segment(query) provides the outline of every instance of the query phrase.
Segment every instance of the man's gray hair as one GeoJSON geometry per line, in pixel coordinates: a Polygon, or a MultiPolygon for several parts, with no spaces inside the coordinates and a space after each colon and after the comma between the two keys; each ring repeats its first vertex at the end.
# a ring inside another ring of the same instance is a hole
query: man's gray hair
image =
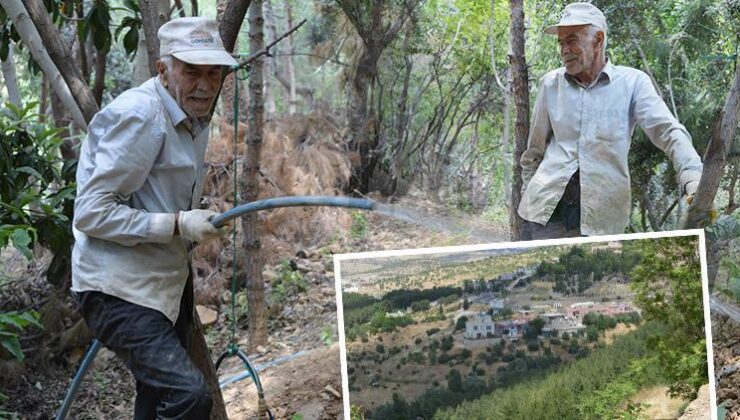
{"type": "Polygon", "coordinates": [[[591,23],[588,27],[589,36],[593,38],[594,37],[595,37],[598,32],[602,32],[604,35],[603,45],[602,50],[602,54],[605,59],[606,55],[607,37],[607,32],[604,30],[592,24],[591,23]]]}
{"type": "Polygon", "coordinates": [[[174,63],[174,57],[171,55],[166,55],[159,58],[164,63],[170,73],[172,71],[174,63]]]}

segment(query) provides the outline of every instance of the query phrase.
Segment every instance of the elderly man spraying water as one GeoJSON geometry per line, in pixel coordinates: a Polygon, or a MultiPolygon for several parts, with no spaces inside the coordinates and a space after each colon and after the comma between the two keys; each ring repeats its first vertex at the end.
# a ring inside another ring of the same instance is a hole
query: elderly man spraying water
{"type": "Polygon", "coordinates": [[[236,65],[236,61],[224,50],[215,21],[194,17],[173,20],[162,26],[158,33],[161,59],[157,64],[159,74],[138,87],[126,91],[98,113],[90,124],[87,138],[82,148],[77,170],[77,198],[75,204],[72,290],[77,295],[83,315],[94,336],[121,358],[137,380],[137,391],[134,418],[207,419],[211,409],[210,394],[202,374],[193,364],[187,353],[190,342],[189,332],[193,319],[192,287],[185,287],[192,279],[189,265],[191,244],[219,238],[227,230],[214,227],[208,220],[216,213],[198,209],[204,178],[203,160],[208,140],[208,127],[211,109],[221,85],[224,66],[236,65]]]}
{"type": "Polygon", "coordinates": [[[661,149],[672,161],[680,182],[681,192],[688,197],[695,193],[702,168],[701,160],[692,145],[690,135],[671,113],[656,92],[649,77],[644,72],[611,63],[606,56],[607,36],[607,19],[597,7],[586,3],[573,3],[565,7],[559,23],[546,29],[546,33],[557,36],[564,67],[552,71],[543,76],[534,109],[527,148],[521,158],[523,188],[518,213],[526,221],[522,229],[522,240],[623,233],[629,221],[631,202],[630,178],[627,158],[634,127],[639,124],[654,145],[661,149]]]}

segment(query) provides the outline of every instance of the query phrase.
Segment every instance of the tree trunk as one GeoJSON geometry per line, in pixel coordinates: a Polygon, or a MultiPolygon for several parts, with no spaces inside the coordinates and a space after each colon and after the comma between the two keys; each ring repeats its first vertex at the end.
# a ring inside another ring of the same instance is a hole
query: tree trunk
{"type": "MultiPolygon", "coordinates": [[[[81,108],[77,103],[70,89],[70,87],[65,80],[44,46],[40,35],[26,10],[20,2],[13,0],[0,0],[0,6],[2,6],[13,23],[22,40],[25,47],[29,50],[33,57],[49,80],[52,88],[62,101],[72,115],[75,122],[78,126],[84,129],[87,124],[87,113],[81,112],[81,108]]],[[[57,38],[61,37],[57,32],[57,38]]],[[[94,105],[94,98],[92,102],[94,105]]]]}
{"type": "MultiPolygon", "coordinates": [[[[203,374],[209,388],[213,403],[210,420],[228,420],[225,404],[219,383],[219,379],[214,365],[213,358],[205,340],[205,331],[193,304],[193,313],[192,340],[189,355],[194,364],[203,374]]],[[[193,287],[192,282],[188,282],[187,287],[193,287]]]]}
{"type": "MultiPolygon", "coordinates": [[[[225,77],[220,93],[221,103],[221,114],[224,121],[228,124],[233,124],[234,112],[235,77],[235,73],[232,72],[225,77]]],[[[239,111],[239,121],[246,122],[246,118],[248,103],[248,91],[244,87],[244,82],[239,79],[239,101],[238,105],[239,111]]],[[[217,4],[217,20],[222,21],[225,10],[228,3],[226,0],[220,0],[217,4]]],[[[238,50],[238,39],[234,45],[234,50],[238,50]]]]}
{"type": "Polygon", "coordinates": [[[135,58],[133,63],[132,82],[132,88],[140,85],[151,77],[149,71],[147,49],[146,34],[140,31],[140,35],[135,58]]]}
{"type": "Polygon", "coordinates": [[[78,158],[78,149],[71,138],[71,134],[68,127],[71,118],[66,105],[55,92],[52,92],[51,99],[51,111],[55,127],[63,129],[61,130],[60,137],[65,139],[63,143],[60,146],[60,151],[62,158],[66,160],[78,158]]]}
{"type": "Polygon", "coordinates": [[[8,94],[9,101],[18,108],[22,107],[22,100],[17,80],[14,61],[14,47],[12,43],[10,43],[6,59],[2,63],[2,72],[8,94]]]}
{"type": "MultiPolygon", "coordinates": [[[[292,35],[285,40],[288,53],[285,58],[285,64],[287,69],[289,86],[288,88],[289,92],[288,110],[290,115],[296,114],[296,85],[295,70],[293,60],[293,55],[294,51],[293,48],[292,35]]],[[[288,28],[292,28],[293,26],[292,6],[290,0],[284,0],[284,4],[286,15],[288,28]]]]}
{"type": "MultiPolygon", "coordinates": [[[[84,79],[71,54],[71,50],[66,43],[59,31],[53,23],[42,1],[38,0],[24,0],[27,11],[48,55],[56,66],[67,85],[84,118],[85,124],[80,127],[85,127],[99,109],[90,89],[84,79]]],[[[3,7],[7,10],[6,3],[18,3],[10,0],[2,0],[3,7]]],[[[61,99],[64,100],[64,94],[59,93],[61,99]]]]}
{"type": "Polygon", "coordinates": [[[363,193],[369,192],[369,180],[372,174],[371,164],[378,140],[373,131],[369,120],[371,117],[369,107],[370,90],[375,82],[377,61],[373,58],[373,54],[367,51],[368,46],[366,45],[362,57],[358,62],[354,77],[350,84],[348,91],[348,104],[347,108],[348,116],[349,140],[348,144],[351,150],[358,154],[360,163],[353,168],[349,186],[351,190],[357,190],[363,193]]]}
{"type": "MultiPolygon", "coordinates": [[[[275,73],[275,57],[268,57],[264,66],[264,93],[265,109],[268,120],[276,113],[276,105],[273,86],[273,82],[272,78],[275,73]]],[[[271,1],[269,0],[264,0],[264,20],[267,24],[268,44],[277,38],[277,31],[271,1]]],[[[272,48],[274,55],[280,56],[279,44],[272,48]]]]}
{"type": "Polygon", "coordinates": [[[517,210],[521,197],[522,182],[520,160],[522,154],[526,148],[529,131],[529,97],[528,70],[525,57],[525,32],[523,0],[510,0],[511,12],[510,42],[511,48],[509,58],[511,66],[516,115],[515,126],[515,146],[511,200],[511,205],[509,210],[511,235],[512,240],[519,240],[521,236],[522,218],[518,215],[517,210]]]}
{"type": "Polygon", "coordinates": [[[354,75],[347,88],[348,103],[347,110],[349,138],[349,149],[358,155],[359,165],[353,165],[352,175],[349,184],[350,190],[355,189],[363,193],[368,192],[370,179],[381,154],[380,140],[376,127],[382,127],[381,121],[373,121],[375,105],[370,99],[377,79],[377,66],[380,56],[396,37],[399,31],[418,5],[418,1],[405,1],[395,10],[392,5],[382,1],[362,2],[347,0],[336,0],[362,40],[363,44],[359,59],[355,66],[354,75]]]}
{"type": "Polygon", "coordinates": [[[696,194],[681,224],[680,228],[693,228],[702,227],[707,223],[708,215],[713,206],[714,199],[718,190],[727,159],[737,128],[740,115],[740,70],[736,70],[734,81],[728,94],[723,108],[718,114],[712,133],[710,141],[704,155],[703,164],[703,170],[696,194]]]}
{"type": "Polygon", "coordinates": [[[106,61],[107,55],[107,51],[97,51],[95,61],[95,75],[93,87],[92,89],[93,95],[99,107],[102,103],[102,98],[105,86],[106,61]]]}
{"type": "Polygon", "coordinates": [[[229,0],[225,8],[219,23],[219,31],[226,51],[233,52],[242,22],[244,19],[251,2],[250,0],[229,0]]]}
{"type": "Polygon", "coordinates": [[[733,170],[730,171],[731,175],[731,179],[727,189],[728,193],[728,205],[724,213],[730,216],[738,208],[738,204],[736,201],[736,189],[738,177],[738,163],[736,162],[733,166],[733,170]]]}
{"type": "Polygon", "coordinates": [[[41,83],[42,81],[40,96],[38,112],[40,122],[45,122],[48,110],[49,84],[46,76],[42,71],[41,76],[41,83]]]}
{"type": "Polygon", "coordinates": [[[149,72],[149,77],[153,77],[158,73],[156,63],[159,58],[159,40],[157,36],[157,32],[162,25],[168,21],[169,13],[169,0],[139,0],[139,6],[141,14],[141,19],[146,41],[147,57],[149,72]]]}
{"type": "Polygon", "coordinates": [[[511,72],[508,72],[508,81],[506,86],[507,90],[504,94],[503,121],[502,146],[502,151],[504,163],[503,167],[504,195],[506,207],[512,209],[512,177],[511,170],[518,165],[518,161],[511,162],[510,158],[511,154],[510,148],[511,138],[510,122],[512,103],[512,95],[509,89],[512,85],[511,76],[511,72]]]}
{"type": "MultiPolygon", "coordinates": [[[[86,48],[86,35],[82,30],[77,30],[77,49],[79,62],[83,77],[85,81],[89,83],[90,77],[90,68],[88,64],[88,56],[86,48]]],[[[78,2],[76,6],[75,11],[78,19],[84,19],[83,2],[78,2]]],[[[80,23],[76,24],[79,25],[80,23]]]]}
{"type": "MultiPolygon", "coordinates": [[[[244,234],[243,248],[246,252],[243,272],[246,278],[248,306],[248,352],[253,353],[258,346],[263,346],[267,344],[267,328],[265,290],[264,281],[262,277],[263,261],[261,250],[260,232],[256,213],[251,213],[242,218],[242,227],[244,234]]],[[[258,58],[252,65],[249,81],[250,97],[247,138],[247,156],[244,164],[241,189],[241,195],[247,203],[256,200],[259,194],[259,184],[260,156],[262,143],[264,115],[263,88],[263,58],[258,58]]],[[[262,0],[253,0],[249,10],[249,27],[250,43],[249,50],[255,52],[264,48],[262,6],[262,0]]]]}

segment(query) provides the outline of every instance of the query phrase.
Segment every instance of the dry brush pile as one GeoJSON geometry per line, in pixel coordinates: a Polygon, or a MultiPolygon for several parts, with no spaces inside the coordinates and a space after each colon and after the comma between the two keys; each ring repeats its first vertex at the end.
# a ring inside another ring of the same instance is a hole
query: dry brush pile
{"type": "MultiPolygon", "coordinates": [[[[261,155],[259,199],[286,196],[313,195],[339,195],[349,181],[351,166],[346,150],[344,129],[328,115],[315,113],[306,115],[296,115],[270,121],[265,126],[261,155]]],[[[315,245],[349,229],[352,216],[345,210],[325,207],[280,208],[259,213],[259,217],[263,255],[267,264],[272,264],[280,259],[294,255],[299,249],[315,245]]],[[[233,207],[234,127],[222,121],[216,121],[217,132],[212,135],[206,155],[207,172],[203,197],[209,209],[222,212],[233,207]]],[[[199,304],[217,304],[229,280],[232,266],[231,247],[232,240],[230,236],[196,248],[193,264],[197,272],[196,299],[199,304]]],[[[245,139],[247,124],[240,124],[237,136],[236,161],[239,173],[243,172],[242,164],[248,152],[245,139]]],[[[237,255],[243,239],[237,222],[237,255]]],[[[244,180],[239,174],[237,183],[244,180]]]]}

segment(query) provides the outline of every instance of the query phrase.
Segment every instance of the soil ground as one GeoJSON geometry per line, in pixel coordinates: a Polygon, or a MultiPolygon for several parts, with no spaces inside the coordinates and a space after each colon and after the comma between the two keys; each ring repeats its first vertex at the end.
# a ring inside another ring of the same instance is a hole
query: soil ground
{"type": "Polygon", "coordinates": [[[679,417],[682,410],[689,402],[681,399],[672,398],[667,394],[668,386],[654,386],[642,390],[632,397],[631,401],[639,404],[643,404],[647,406],[643,413],[648,419],[674,419],[679,417]]]}

